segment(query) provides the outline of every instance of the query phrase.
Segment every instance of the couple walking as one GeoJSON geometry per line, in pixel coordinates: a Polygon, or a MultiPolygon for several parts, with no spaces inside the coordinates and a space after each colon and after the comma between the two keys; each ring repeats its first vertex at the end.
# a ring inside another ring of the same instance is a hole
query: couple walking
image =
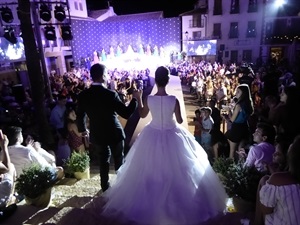
{"type": "Polygon", "coordinates": [[[155,80],[157,87],[157,93],[146,98],[143,103],[141,91],[134,91],[134,96],[129,105],[125,106],[115,92],[108,90],[105,86],[107,79],[107,72],[105,66],[96,63],[91,69],[91,75],[94,82],[91,87],[79,95],[78,104],[78,112],[79,128],[83,131],[85,127],[84,120],[86,114],[90,120],[90,139],[95,149],[99,153],[101,186],[104,193],[101,197],[95,199],[82,211],[85,223],[98,224],[102,220],[109,225],[109,221],[117,218],[118,222],[126,224],[171,225],[185,225],[198,224],[223,213],[227,196],[221,183],[210,165],[204,150],[195,140],[192,134],[179,124],[183,122],[178,99],[174,96],[167,94],[166,89],[169,79],[169,70],[165,67],[158,67],[155,73],[155,80]],[[138,107],[139,114],[143,119],[150,112],[153,119],[142,131],[136,139],[125,159],[125,163],[123,165],[124,132],[116,116],[119,115],[127,119],[134,111],[138,107]],[[111,188],[108,182],[109,162],[111,153],[114,159],[117,176],[111,188]]]}

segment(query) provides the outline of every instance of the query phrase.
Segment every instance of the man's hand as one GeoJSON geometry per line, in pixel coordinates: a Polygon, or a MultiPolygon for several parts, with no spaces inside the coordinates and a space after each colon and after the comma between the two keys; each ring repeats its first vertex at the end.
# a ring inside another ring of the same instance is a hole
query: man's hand
{"type": "Polygon", "coordinates": [[[246,158],[247,156],[247,155],[244,148],[241,148],[237,151],[236,151],[239,157],[242,158],[246,158]]]}
{"type": "Polygon", "coordinates": [[[90,130],[85,130],[87,131],[82,132],[82,136],[84,137],[88,137],[90,132],[88,131],[90,130]]]}
{"type": "Polygon", "coordinates": [[[137,90],[137,89],[133,91],[133,97],[137,99],[140,99],[143,93],[143,91],[141,90],[137,90]]]}

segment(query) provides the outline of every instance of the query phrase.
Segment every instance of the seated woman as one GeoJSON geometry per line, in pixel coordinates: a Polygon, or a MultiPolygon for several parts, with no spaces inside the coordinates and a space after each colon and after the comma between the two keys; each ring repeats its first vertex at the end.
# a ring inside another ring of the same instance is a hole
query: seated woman
{"type": "Polygon", "coordinates": [[[75,111],[71,108],[66,110],[65,114],[67,133],[67,137],[68,143],[72,151],[80,152],[81,153],[85,151],[85,146],[83,140],[83,134],[78,131],[78,128],[76,122],[76,115],[75,111]]]}
{"type": "Polygon", "coordinates": [[[299,215],[300,207],[299,201],[300,197],[300,166],[299,162],[300,158],[300,136],[297,136],[289,147],[287,157],[288,171],[281,172],[277,172],[273,173],[267,181],[265,185],[262,186],[259,192],[259,198],[260,202],[259,207],[264,216],[264,224],[267,225],[288,224],[293,225],[299,224],[300,218],[300,213],[299,215]]]}
{"type": "Polygon", "coordinates": [[[273,162],[269,164],[265,164],[266,170],[268,171],[268,175],[263,176],[261,179],[258,186],[257,193],[256,209],[255,214],[255,220],[254,224],[257,225],[262,225],[264,224],[262,211],[260,209],[259,193],[261,189],[262,186],[266,184],[267,180],[270,178],[270,174],[272,174],[276,172],[286,171],[288,170],[287,165],[287,152],[290,144],[284,136],[280,135],[276,137],[275,151],[273,155],[273,162]]]}
{"type": "Polygon", "coordinates": [[[275,151],[273,155],[273,162],[270,164],[266,165],[269,174],[273,174],[273,173],[282,171],[286,171],[288,170],[287,159],[287,152],[291,143],[286,139],[288,138],[282,135],[277,135],[275,139],[275,151]]]}

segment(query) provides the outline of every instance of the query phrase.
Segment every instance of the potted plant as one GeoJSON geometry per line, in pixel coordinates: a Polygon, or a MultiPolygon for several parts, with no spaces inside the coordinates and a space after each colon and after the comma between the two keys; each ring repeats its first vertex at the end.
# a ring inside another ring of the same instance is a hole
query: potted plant
{"type": "Polygon", "coordinates": [[[229,168],[234,165],[234,160],[230,158],[220,157],[214,161],[213,166],[214,171],[216,172],[222,182],[223,182],[224,179],[226,179],[225,175],[229,168]]]}
{"type": "Polygon", "coordinates": [[[90,164],[90,158],[88,154],[86,152],[80,153],[73,151],[70,157],[70,158],[67,159],[65,163],[66,168],[69,173],[74,174],[75,178],[80,179],[89,179],[90,177],[90,170],[89,172],[90,164]]]}
{"type": "Polygon", "coordinates": [[[33,164],[27,168],[23,169],[23,171],[17,179],[15,188],[19,195],[24,195],[26,203],[29,204],[41,207],[46,207],[50,204],[51,200],[51,192],[52,188],[55,184],[56,180],[55,178],[56,176],[55,171],[51,168],[47,167],[43,167],[38,164],[33,164]]]}
{"type": "Polygon", "coordinates": [[[250,211],[254,209],[256,200],[256,195],[258,184],[261,178],[264,174],[259,171],[254,167],[245,166],[243,161],[239,161],[235,163],[233,160],[218,158],[215,163],[213,167],[216,172],[221,174],[222,178],[221,180],[224,186],[225,190],[229,197],[231,197],[235,208],[237,211],[244,212],[250,211]]]}

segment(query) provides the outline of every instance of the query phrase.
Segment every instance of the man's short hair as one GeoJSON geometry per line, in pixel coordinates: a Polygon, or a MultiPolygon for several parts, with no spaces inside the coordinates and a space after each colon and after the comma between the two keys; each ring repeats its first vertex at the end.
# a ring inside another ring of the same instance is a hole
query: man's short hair
{"type": "Polygon", "coordinates": [[[104,72],[106,68],[103,64],[102,64],[97,63],[93,65],[90,70],[91,77],[95,82],[95,80],[99,80],[99,78],[101,78],[104,74],[104,72]]]}
{"type": "Polygon", "coordinates": [[[262,136],[266,136],[268,138],[265,141],[269,143],[274,144],[275,139],[276,135],[276,131],[273,125],[265,122],[259,122],[256,127],[262,130],[262,136]]]}
{"type": "Polygon", "coordinates": [[[9,146],[14,145],[17,143],[18,139],[18,135],[23,132],[21,127],[14,126],[10,126],[4,129],[4,133],[6,134],[9,141],[9,146]]]}

